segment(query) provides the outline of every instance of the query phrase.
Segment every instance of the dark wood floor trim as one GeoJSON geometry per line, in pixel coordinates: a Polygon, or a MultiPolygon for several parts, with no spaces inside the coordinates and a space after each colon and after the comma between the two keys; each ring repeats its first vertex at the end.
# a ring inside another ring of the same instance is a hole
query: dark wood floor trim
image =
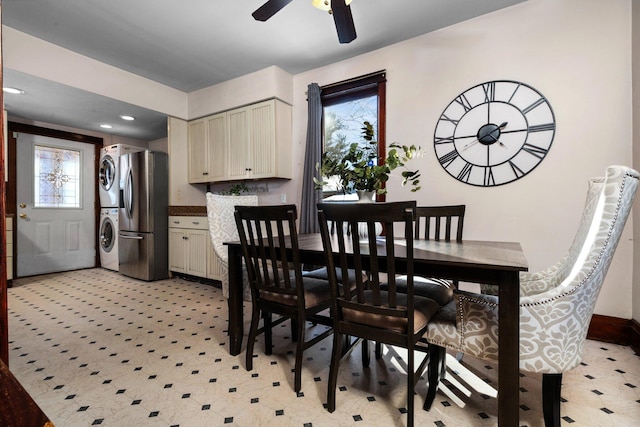
{"type": "Polygon", "coordinates": [[[631,324],[633,320],[619,318],[608,316],[594,314],[590,324],[587,337],[590,339],[622,345],[631,346],[632,338],[632,329],[631,324]]]}
{"type": "Polygon", "coordinates": [[[635,352],[636,354],[640,354],[640,323],[634,319],[630,320],[631,338],[631,344],[630,342],[631,347],[635,352]]]}

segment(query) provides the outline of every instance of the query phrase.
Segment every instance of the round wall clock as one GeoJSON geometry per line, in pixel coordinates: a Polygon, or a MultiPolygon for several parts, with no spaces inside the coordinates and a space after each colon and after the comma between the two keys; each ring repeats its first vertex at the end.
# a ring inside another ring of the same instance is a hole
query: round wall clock
{"type": "Polygon", "coordinates": [[[465,91],[455,98],[445,109],[439,119],[434,134],[434,146],[436,155],[443,168],[453,177],[460,181],[471,185],[487,187],[502,185],[517,180],[532,171],[545,157],[551,146],[556,129],[554,113],[546,98],[535,89],[521,82],[500,80],[480,84],[465,91]]]}

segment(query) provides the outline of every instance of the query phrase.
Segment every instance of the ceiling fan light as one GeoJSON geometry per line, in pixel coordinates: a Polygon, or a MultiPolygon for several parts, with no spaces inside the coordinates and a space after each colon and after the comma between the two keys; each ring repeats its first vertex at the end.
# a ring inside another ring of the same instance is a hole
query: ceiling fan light
{"type": "MultiPolygon", "coordinates": [[[[312,0],[311,2],[313,6],[323,11],[331,13],[331,0],[312,0]]],[[[344,4],[349,5],[350,4],[352,0],[346,0],[344,4]]]]}

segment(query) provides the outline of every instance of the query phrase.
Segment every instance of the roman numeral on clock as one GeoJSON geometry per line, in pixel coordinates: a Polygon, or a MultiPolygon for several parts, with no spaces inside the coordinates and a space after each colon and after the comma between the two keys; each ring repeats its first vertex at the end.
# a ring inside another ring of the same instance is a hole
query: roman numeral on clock
{"type": "Polygon", "coordinates": [[[546,155],[548,151],[549,150],[532,144],[526,143],[522,146],[522,150],[527,152],[532,155],[540,159],[544,158],[546,155]]]}
{"type": "Polygon", "coordinates": [[[470,177],[473,166],[472,164],[468,163],[466,163],[464,167],[460,172],[457,177],[457,179],[461,181],[468,182],[470,177]]]}
{"type": "Polygon", "coordinates": [[[439,161],[442,166],[446,168],[449,165],[457,158],[459,157],[459,154],[455,149],[438,158],[439,161]]]}
{"type": "Polygon", "coordinates": [[[491,186],[495,185],[495,178],[493,172],[492,167],[485,167],[484,170],[484,176],[483,185],[486,186],[491,186]]]}
{"type": "Polygon", "coordinates": [[[543,124],[535,125],[528,127],[528,131],[531,132],[550,131],[555,130],[555,123],[551,122],[552,123],[547,123],[543,124]]]}

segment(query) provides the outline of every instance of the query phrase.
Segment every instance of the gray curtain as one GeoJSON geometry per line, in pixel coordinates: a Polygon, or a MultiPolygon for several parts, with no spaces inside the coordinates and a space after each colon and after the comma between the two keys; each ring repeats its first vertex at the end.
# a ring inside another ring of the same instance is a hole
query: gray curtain
{"type": "Polygon", "coordinates": [[[322,105],[320,95],[320,86],[316,83],[312,83],[308,85],[307,95],[308,103],[308,121],[302,189],[302,193],[300,213],[300,233],[315,233],[319,232],[319,227],[317,217],[317,209],[316,204],[322,199],[322,190],[314,190],[313,176],[318,175],[315,166],[320,160],[321,156],[322,114],[322,105]]]}

